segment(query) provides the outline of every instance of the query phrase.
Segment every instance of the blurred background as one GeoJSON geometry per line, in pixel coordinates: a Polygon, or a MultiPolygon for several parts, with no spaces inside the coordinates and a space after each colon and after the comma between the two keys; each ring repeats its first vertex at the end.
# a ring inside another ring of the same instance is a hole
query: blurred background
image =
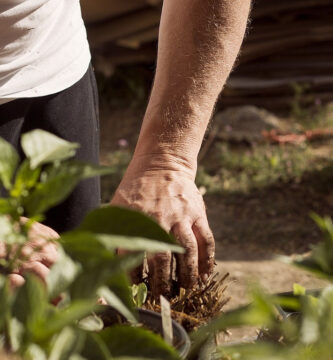
{"type": "MultiPolygon", "coordinates": [[[[254,3],[247,35],[235,67],[218,101],[215,112],[200,153],[197,184],[205,199],[210,222],[216,238],[218,263],[221,272],[230,271],[232,280],[238,281],[230,287],[233,294],[230,307],[245,301],[245,285],[248,279],[256,276],[264,287],[272,291],[289,290],[294,281],[309,287],[318,287],[321,283],[304,273],[276,262],[274,254],[300,254],[308,251],[322,236],[308,215],[313,211],[322,215],[333,215],[333,0],[258,0],[254,3]]],[[[125,170],[136,142],[154,74],[159,21],[162,4],[160,0],[81,0],[83,13],[87,28],[100,94],[102,142],[101,161],[115,168],[118,175],[103,179],[103,201],[109,201],[125,170]]]]}

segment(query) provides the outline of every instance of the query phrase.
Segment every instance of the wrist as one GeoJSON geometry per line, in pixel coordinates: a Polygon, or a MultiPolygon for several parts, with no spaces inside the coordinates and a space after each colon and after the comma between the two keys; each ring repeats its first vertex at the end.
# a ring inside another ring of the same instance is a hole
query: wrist
{"type": "Polygon", "coordinates": [[[157,152],[152,151],[148,153],[135,153],[127,170],[127,174],[146,174],[146,175],[159,173],[157,174],[165,175],[175,173],[181,174],[193,180],[194,180],[196,174],[197,166],[196,159],[194,162],[193,160],[178,154],[175,154],[169,151],[157,152]]]}
{"type": "Polygon", "coordinates": [[[159,106],[153,106],[151,100],[144,118],[140,134],[135,151],[134,157],[147,159],[150,162],[158,163],[162,161],[173,166],[178,165],[189,169],[195,173],[197,166],[197,158],[201,145],[210,115],[190,109],[183,104],[180,107],[175,101],[167,105],[159,104],[159,106]]]}

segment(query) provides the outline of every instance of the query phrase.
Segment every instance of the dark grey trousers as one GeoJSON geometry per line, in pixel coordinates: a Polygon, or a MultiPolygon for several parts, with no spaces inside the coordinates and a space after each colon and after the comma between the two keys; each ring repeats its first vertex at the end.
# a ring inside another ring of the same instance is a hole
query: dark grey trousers
{"type": "MultiPolygon", "coordinates": [[[[58,93],[42,97],[19,99],[0,105],[0,136],[11,143],[22,155],[19,143],[21,134],[33,129],[39,128],[48,131],[69,141],[80,143],[80,147],[77,152],[76,159],[83,161],[97,164],[99,160],[99,130],[98,107],[98,96],[95,77],[91,65],[83,78],[71,87],[58,93]]],[[[100,205],[100,181],[98,177],[81,182],[67,200],[48,212],[44,223],[59,232],[67,231],[77,226],[88,212],[100,205]]]]}

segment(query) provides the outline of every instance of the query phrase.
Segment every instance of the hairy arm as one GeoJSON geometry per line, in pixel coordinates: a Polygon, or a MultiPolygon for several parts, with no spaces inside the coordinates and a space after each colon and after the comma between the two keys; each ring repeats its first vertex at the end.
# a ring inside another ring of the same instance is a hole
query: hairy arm
{"type": "MultiPolygon", "coordinates": [[[[181,286],[188,287],[193,286],[200,276],[204,281],[212,271],[214,260],[214,240],[208,225],[203,200],[194,183],[197,166],[197,156],[217,98],[233,66],[244,36],[251,0],[164,0],[160,29],[157,66],[154,84],[137,145],[133,158],[113,200],[117,204],[134,207],[152,215],[169,231],[173,233],[181,244],[186,248],[186,254],[178,258],[177,267],[181,286]]],[[[171,254],[160,254],[150,261],[149,267],[155,293],[167,293],[170,289],[170,270],[171,254]]]]}
{"type": "Polygon", "coordinates": [[[239,50],[245,32],[250,5],[250,0],[165,0],[160,28],[157,68],[154,85],[137,147],[136,155],[150,155],[153,149],[157,154],[174,156],[178,158],[181,154],[186,165],[192,170],[196,170],[196,161],[206,127],[211,115],[216,100],[231,70],[239,50]]]}

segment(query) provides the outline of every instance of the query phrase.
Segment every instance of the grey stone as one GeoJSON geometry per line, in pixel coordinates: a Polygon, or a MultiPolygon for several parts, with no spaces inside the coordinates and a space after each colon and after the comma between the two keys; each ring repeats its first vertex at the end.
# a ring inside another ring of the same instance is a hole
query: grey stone
{"type": "Polygon", "coordinates": [[[232,107],[218,113],[214,117],[212,123],[213,127],[218,127],[218,131],[217,138],[222,140],[235,141],[243,141],[256,142],[262,139],[262,131],[281,130],[282,125],[280,120],[275,115],[264,109],[249,105],[245,105],[247,106],[232,107]]]}

